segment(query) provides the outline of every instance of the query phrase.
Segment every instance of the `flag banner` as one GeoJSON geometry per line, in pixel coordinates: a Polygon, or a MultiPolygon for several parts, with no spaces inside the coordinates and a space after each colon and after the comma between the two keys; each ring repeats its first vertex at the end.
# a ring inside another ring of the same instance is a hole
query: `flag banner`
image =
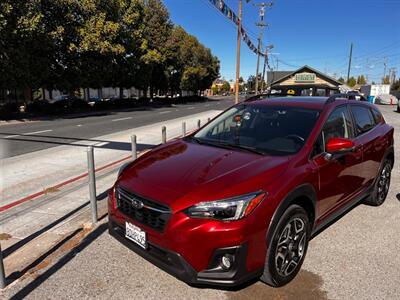
{"type": "MultiPolygon", "coordinates": [[[[209,0],[210,3],[229,19],[235,23],[235,25],[238,25],[239,19],[238,17],[231,8],[230,9],[223,0],[209,0]]],[[[243,40],[250,50],[256,54],[257,55],[258,54],[258,50],[257,48],[250,39],[246,31],[241,26],[241,35],[243,40]]],[[[265,54],[260,52],[260,56],[265,56],[265,54]]],[[[247,3],[251,0],[246,0],[247,3]]]]}
{"type": "Polygon", "coordinates": [[[237,25],[239,20],[239,19],[232,9],[229,8],[223,0],[209,0],[209,2],[223,14],[237,25]]]}

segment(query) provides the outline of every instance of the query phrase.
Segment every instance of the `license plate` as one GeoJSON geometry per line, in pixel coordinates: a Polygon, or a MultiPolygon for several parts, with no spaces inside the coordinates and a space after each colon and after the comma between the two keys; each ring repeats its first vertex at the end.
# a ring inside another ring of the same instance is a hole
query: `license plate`
{"type": "Polygon", "coordinates": [[[125,237],[134,242],[143,248],[146,249],[147,245],[146,238],[146,232],[142,230],[138,227],[128,222],[125,223],[126,227],[126,232],[125,237]]]}

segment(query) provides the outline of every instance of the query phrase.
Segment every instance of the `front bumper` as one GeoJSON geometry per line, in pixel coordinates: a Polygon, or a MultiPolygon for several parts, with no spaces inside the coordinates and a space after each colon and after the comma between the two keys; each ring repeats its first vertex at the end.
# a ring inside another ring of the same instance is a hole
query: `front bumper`
{"type": "Polygon", "coordinates": [[[262,269],[252,272],[246,271],[247,247],[247,243],[236,247],[222,248],[216,250],[209,264],[209,269],[198,272],[178,253],[165,249],[151,242],[148,242],[148,248],[144,249],[129,240],[125,236],[125,229],[111,218],[109,219],[109,234],[115,238],[127,247],[135,252],[150,262],[179,279],[191,285],[206,285],[228,287],[237,286],[262,275],[262,269]],[[228,271],[224,271],[215,267],[219,255],[227,251],[234,254],[235,258],[235,262],[232,268],[228,271]]]}

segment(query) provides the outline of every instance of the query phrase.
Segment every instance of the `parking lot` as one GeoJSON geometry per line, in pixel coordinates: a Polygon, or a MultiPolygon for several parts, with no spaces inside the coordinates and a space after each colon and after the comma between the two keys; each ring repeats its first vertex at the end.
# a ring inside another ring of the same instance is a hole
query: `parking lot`
{"type": "MultiPolygon", "coordinates": [[[[192,287],[167,274],[132,252],[108,235],[106,220],[79,244],[71,242],[64,245],[65,255],[51,262],[46,262],[26,276],[10,285],[0,296],[17,299],[25,297],[29,299],[127,299],[229,299],[233,300],[246,299],[399,299],[400,291],[400,223],[400,167],[397,159],[392,175],[392,182],[388,198],[382,206],[378,207],[359,205],[317,236],[312,240],[302,270],[294,281],[285,287],[276,289],[269,287],[260,282],[252,282],[236,290],[222,290],[192,287]]],[[[380,106],[381,110],[384,114],[386,121],[395,127],[396,158],[400,157],[398,145],[400,141],[400,114],[395,112],[392,106],[380,106]]]]}

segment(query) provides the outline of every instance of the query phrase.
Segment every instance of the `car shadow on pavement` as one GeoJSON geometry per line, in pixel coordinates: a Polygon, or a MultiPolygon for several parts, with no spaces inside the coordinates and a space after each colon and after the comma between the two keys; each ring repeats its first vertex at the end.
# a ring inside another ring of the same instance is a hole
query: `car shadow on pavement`
{"type": "Polygon", "coordinates": [[[396,196],[396,197],[400,202],[400,194],[399,192],[396,196]]]}
{"type": "MultiPolygon", "coordinates": [[[[92,145],[94,148],[116,150],[120,150],[131,151],[131,142],[119,142],[106,140],[102,140],[87,138],[88,139],[80,138],[76,138],[60,136],[36,135],[20,135],[16,137],[8,138],[2,138],[2,134],[4,136],[11,135],[8,133],[0,132],[0,140],[8,141],[25,142],[30,142],[46,144],[59,145],[66,145],[80,147],[86,147],[89,145],[86,143],[78,143],[81,142],[95,142],[97,143],[92,145]]],[[[137,144],[137,151],[142,151],[153,147],[156,145],[148,144],[137,144]]]]}
{"type": "MultiPolygon", "coordinates": [[[[105,232],[108,227],[108,223],[104,223],[91,232],[85,237],[74,246],[54,264],[49,268],[39,275],[40,274],[36,274],[32,276],[34,279],[9,299],[22,299],[29,295],[33,291],[70,261],[79,253],[82,251],[105,232]]],[[[62,246],[67,246],[66,244],[74,237],[80,232],[82,232],[82,229],[78,230],[66,238],[60,243],[52,249],[50,251],[54,252],[62,246]]]]}
{"type": "MultiPolygon", "coordinates": [[[[3,257],[4,259],[25,245],[39,236],[55,227],[57,225],[63,222],[78,212],[82,209],[89,205],[90,201],[87,201],[58,219],[49,224],[37,231],[31,234],[23,239],[12,245],[2,251],[3,257]]],[[[106,200],[108,195],[109,189],[107,189],[96,197],[97,201],[106,200]]]]}

